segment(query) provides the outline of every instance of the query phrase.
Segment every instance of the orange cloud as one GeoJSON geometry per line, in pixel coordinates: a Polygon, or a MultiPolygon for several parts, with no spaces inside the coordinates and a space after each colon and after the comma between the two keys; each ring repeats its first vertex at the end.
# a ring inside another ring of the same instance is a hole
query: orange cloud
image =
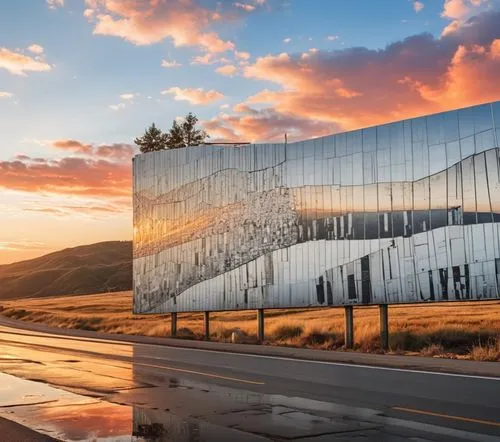
{"type": "Polygon", "coordinates": [[[237,67],[233,65],[224,65],[226,66],[222,66],[216,69],[216,72],[226,76],[233,76],[237,71],[237,67]]]}
{"type": "Polygon", "coordinates": [[[292,132],[293,137],[305,138],[336,130],[349,130],[480,103],[500,99],[500,83],[497,76],[500,71],[500,11],[489,11],[468,19],[455,33],[437,38],[427,34],[415,35],[394,43],[381,50],[372,50],[365,48],[353,48],[345,50],[309,52],[305,55],[285,53],[258,58],[256,62],[243,69],[247,78],[274,82],[279,87],[275,90],[265,89],[235,107],[232,111],[245,113],[243,117],[222,114],[204,124],[210,135],[231,139],[260,140],[279,139],[284,131],[292,132]],[[248,107],[257,104],[265,104],[268,108],[260,111],[248,107]],[[276,124],[278,129],[273,131],[272,124],[276,124]]]}
{"type": "Polygon", "coordinates": [[[12,161],[0,161],[0,188],[17,191],[76,196],[81,199],[98,197],[112,201],[115,205],[107,204],[104,209],[92,202],[88,207],[83,202],[79,205],[69,204],[59,207],[32,207],[26,210],[50,213],[59,215],[66,214],[70,211],[84,211],[83,207],[87,207],[87,213],[106,212],[115,212],[119,210],[116,205],[130,207],[131,181],[131,159],[134,154],[134,147],[128,144],[108,144],[94,145],[71,139],[64,139],[44,142],[44,145],[48,145],[56,149],[80,155],[79,157],[65,157],[61,159],[41,158],[33,158],[25,154],[17,154],[12,161]]]}
{"type": "Polygon", "coordinates": [[[199,105],[205,105],[224,98],[223,94],[215,90],[211,90],[207,91],[201,88],[193,89],[195,88],[185,88],[173,87],[166,90],[162,91],[162,95],[166,95],[169,94],[174,95],[174,99],[178,101],[187,101],[192,104],[199,105]]]}
{"type": "Polygon", "coordinates": [[[129,163],[118,163],[103,159],[77,158],[67,157],[59,160],[48,160],[42,163],[26,160],[0,161],[0,188],[28,192],[39,192],[52,194],[73,195],[84,197],[127,198],[131,195],[131,167],[129,163]]]}
{"type": "Polygon", "coordinates": [[[244,114],[231,116],[223,114],[213,119],[203,122],[204,128],[207,130],[211,137],[217,140],[240,141],[248,141],[252,142],[261,141],[273,141],[284,142],[285,132],[289,141],[307,138],[313,136],[322,136],[339,130],[339,127],[335,124],[303,118],[290,114],[279,113],[272,109],[255,110],[243,104],[235,106],[234,110],[244,114]]]}
{"type": "Polygon", "coordinates": [[[51,143],[54,148],[62,150],[65,150],[77,153],[88,154],[92,153],[92,149],[91,145],[82,143],[80,141],[69,139],[65,139],[61,140],[56,140],[51,143]]]}
{"type": "Polygon", "coordinates": [[[495,100],[500,99],[500,83],[497,78],[500,68],[500,11],[488,11],[465,21],[454,33],[436,38],[428,34],[415,35],[394,43],[381,50],[354,48],[345,50],[309,52],[305,54],[281,54],[262,57],[244,69],[244,77],[273,82],[279,87],[275,90],[264,89],[233,108],[233,112],[244,114],[235,116],[222,114],[205,123],[205,127],[212,137],[249,141],[280,140],[284,131],[292,134],[290,138],[306,138],[336,131],[353,129],[495,100]],[[257,111],[248,105],[266,104],[267,109],[257,111]]]}
{"type": "Polygon", "coordinates": [[[11,51],[6,48],[0,48],[0,68],[5,69],[13,75],[26,76],[26,72],[36,72],[49,71],[51,70],[51,66],[43,60],[38,57],[34,58],[20,53],[11,51]]]}
{"type": "Polygon", "coordinates": [[[220,20],[223,16],[216,10],[205,7],[195,0],[126,0],[92,0],[87,2],[87,8],[84,15],[94,24],[93,33],[97,35],[106,35],[120,37],[137,45],[149,45],[170,38],[176,46],[197,46],[209,52],[224,52],[235,48],[232,42],[221,39],[218,34],[209,30],[211,24],[220,20]]]}

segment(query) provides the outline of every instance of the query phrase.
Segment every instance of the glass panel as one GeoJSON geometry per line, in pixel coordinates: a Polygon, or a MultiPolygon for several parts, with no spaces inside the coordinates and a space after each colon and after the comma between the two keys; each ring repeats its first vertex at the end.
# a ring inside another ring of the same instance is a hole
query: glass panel
{"type": "Polygon", "coordinates": [[[474,130],[476,134],[493,128],[492,114],[491,105],[489,104],[486,104],[474,107],[474,130]]]}
{"type": "Polygon", "coordinates": [[[474,157],[469,157],[462,161],[462,173],[463,185],[462,189],[463,193],[464,216],[464,224],[476,224],[476,194],[475,187],[474,164],[474,157]]]}
{"type": "Polygon", "coordinates": [[[459,128],[460,138],[468,137],[474,134],[474,108],[463,109],[458,111],[459,119],[459,128]]]}
{"type": "Polygon", "coordinates": [[[377,147],[377,141],[376,137],[377,135],[377,131],[375,127],[370,127],[372,128],[367,128],[362,130],[363,144],[363,150],[364,152],[368,152],[375,151],[377,147]]]}
{"type": "Polygon", "coordinates": [[[438,114],[427,117],[427,129],[428,143],[430,146],[444,143],[445,139],[444,128],[444,114],[438,114]]]}

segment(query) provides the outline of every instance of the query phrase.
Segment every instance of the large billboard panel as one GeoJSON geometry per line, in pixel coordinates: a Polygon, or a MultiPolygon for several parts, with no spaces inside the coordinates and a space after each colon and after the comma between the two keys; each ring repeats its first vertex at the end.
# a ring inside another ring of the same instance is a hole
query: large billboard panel
{"type": "Polygon", "coordinates": [[[383,304],[490,299],[500,298],[500,101],[477,106],[294,143],[248,145],[239,147],[199,146],[141,154],[134,158],[134,313],[146,313],[383,304]]]}

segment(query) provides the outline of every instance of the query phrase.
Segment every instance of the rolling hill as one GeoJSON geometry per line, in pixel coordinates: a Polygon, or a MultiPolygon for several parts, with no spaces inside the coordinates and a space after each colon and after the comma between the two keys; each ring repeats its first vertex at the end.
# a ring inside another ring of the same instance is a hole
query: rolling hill
{"type": "Polygon", "coordinates": [[[48,254],[37,258],[5,265],[0,265],[0,299],[7,299],[64,295],[74,295],[131,290],[132,286],[132,241],[109,241],[66,249],[48,254]]]}

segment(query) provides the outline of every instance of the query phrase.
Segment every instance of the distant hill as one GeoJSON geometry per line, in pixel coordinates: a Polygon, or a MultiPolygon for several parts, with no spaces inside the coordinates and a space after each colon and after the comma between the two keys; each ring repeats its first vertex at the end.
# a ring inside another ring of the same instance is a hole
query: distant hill
{"type": "Polygon", "coordinates": [[[4,299],[51,296],[58,295],[85,294],[131,290],[132,286],[132,241],[109,241],[66,249],[48,254],[37,258],[5,265],[0,265],[0,299],[4,299]]]}

